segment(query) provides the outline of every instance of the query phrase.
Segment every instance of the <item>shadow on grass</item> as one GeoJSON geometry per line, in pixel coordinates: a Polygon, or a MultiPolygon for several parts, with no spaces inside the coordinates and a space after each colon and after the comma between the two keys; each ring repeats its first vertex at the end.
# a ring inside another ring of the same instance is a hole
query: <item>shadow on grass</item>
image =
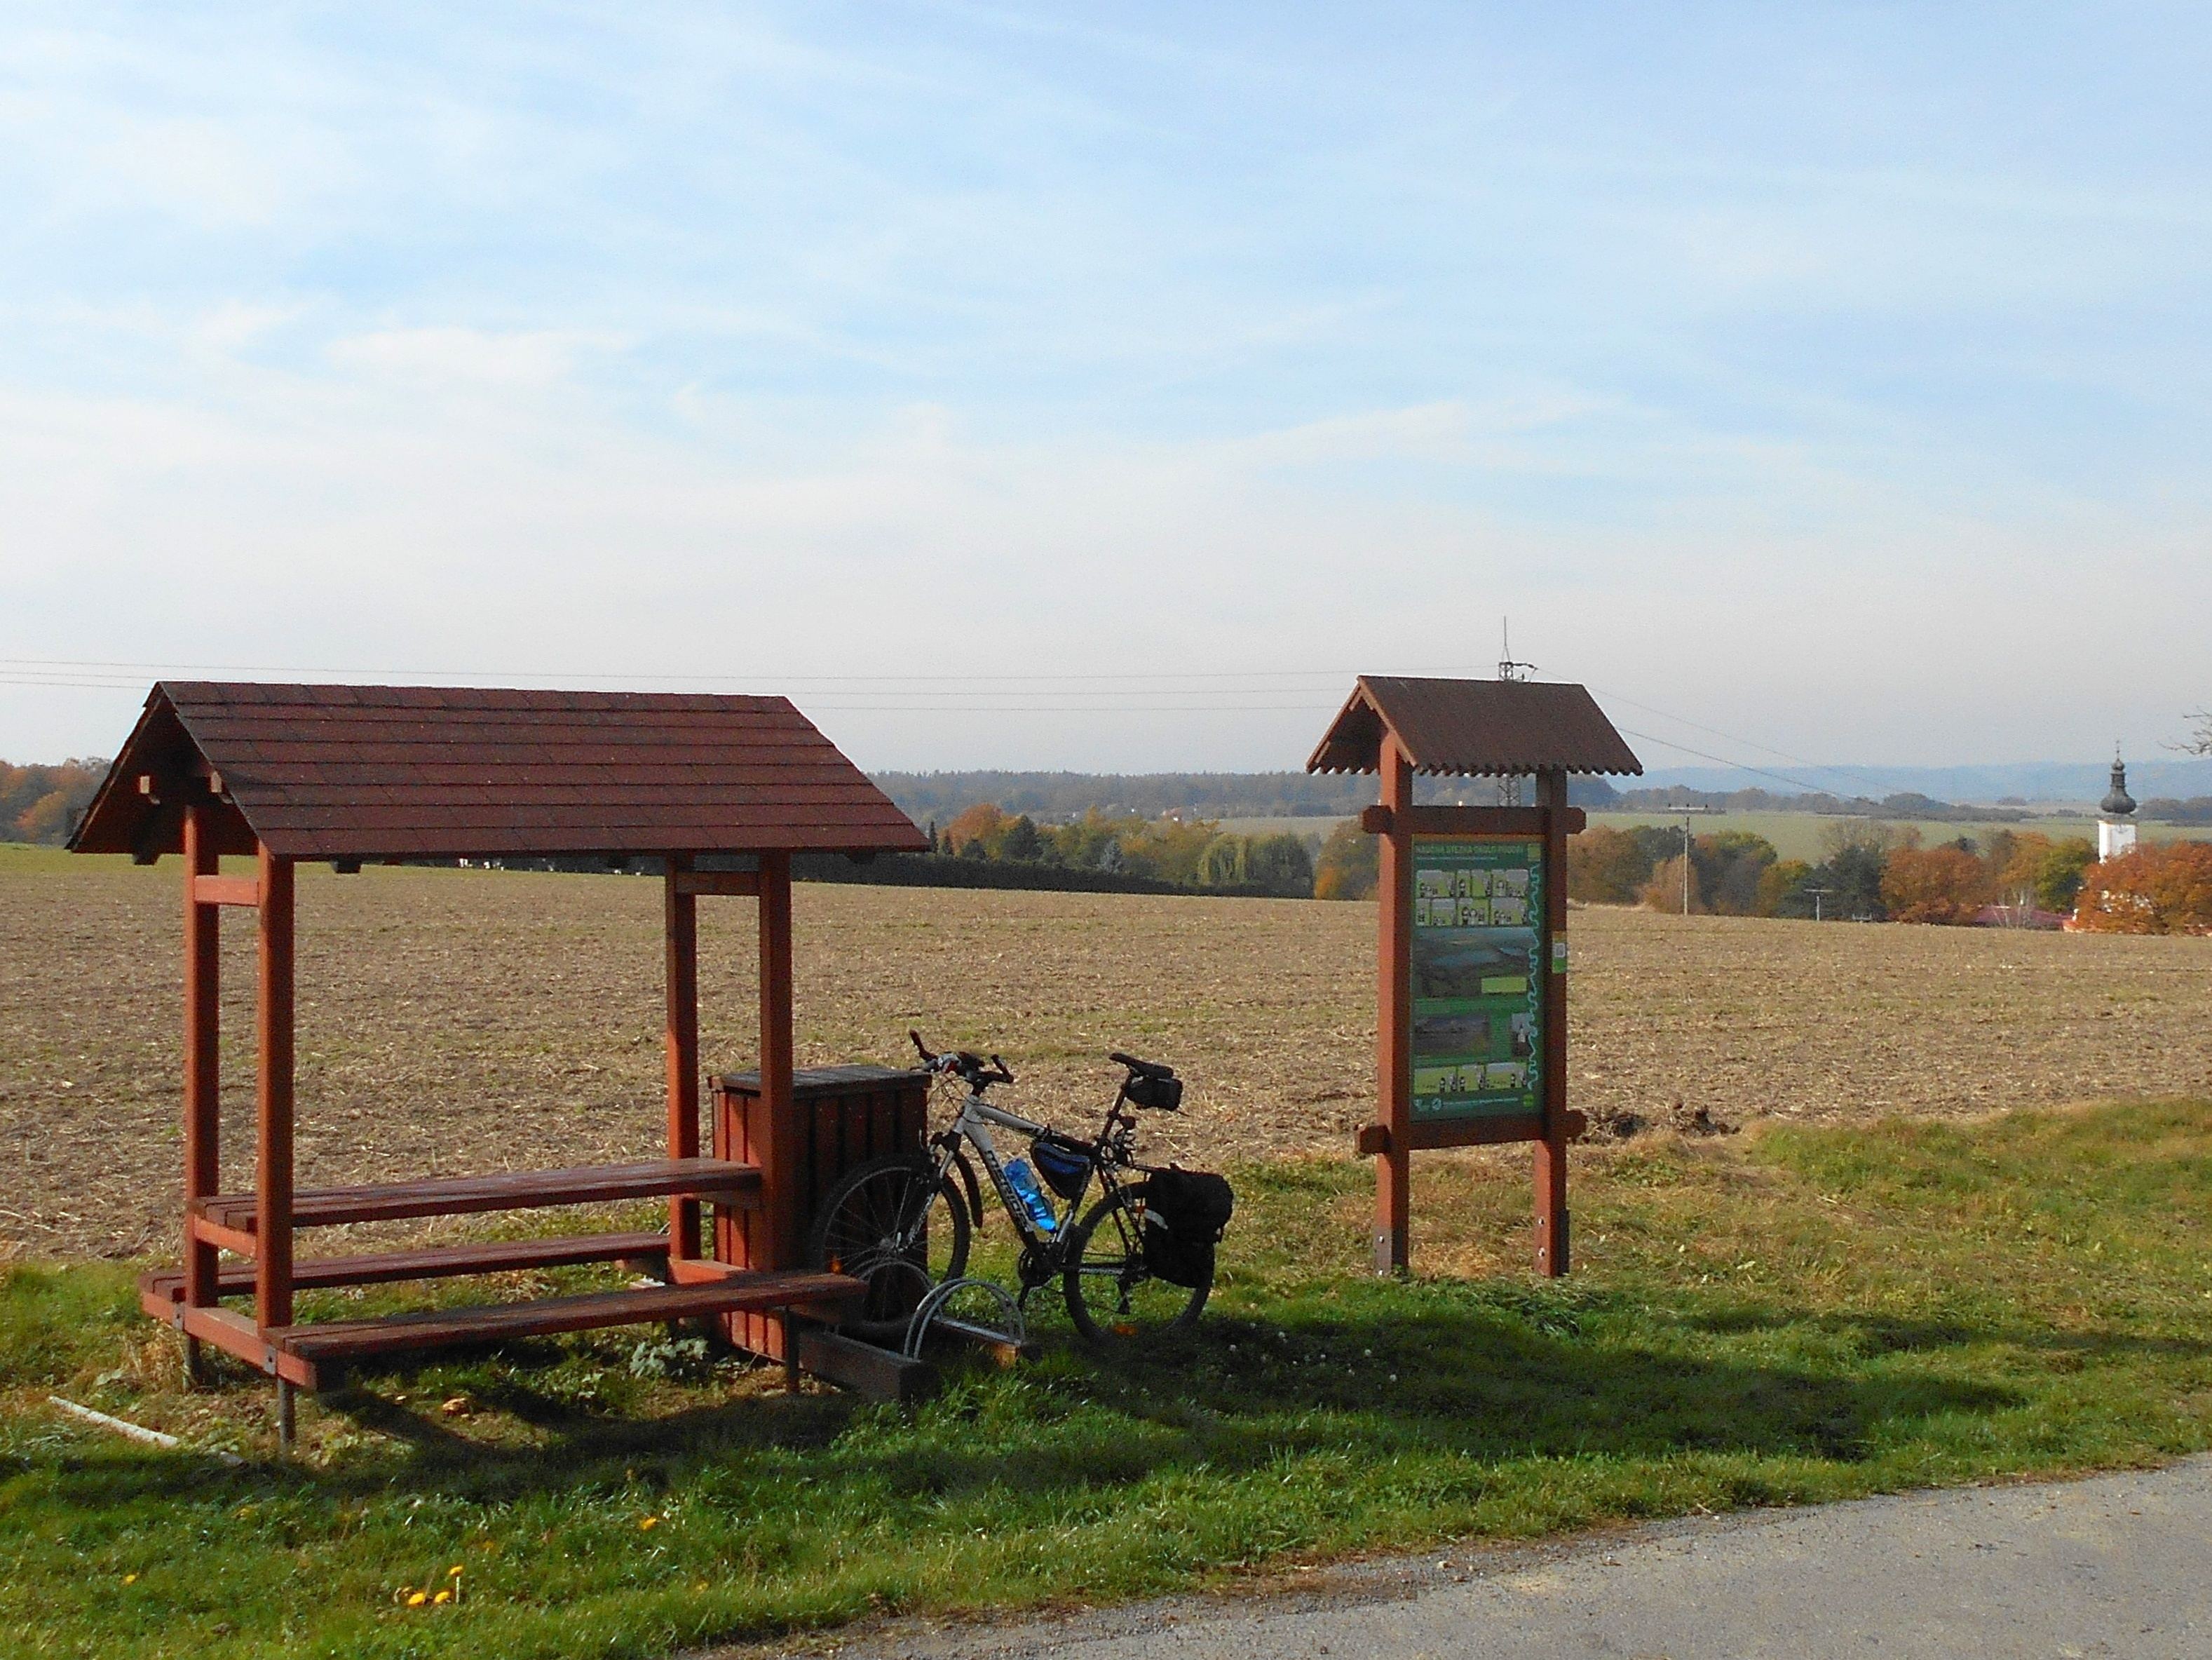
{"type": "MultiPolygon", "coordinates": [[[[1820,1318],[1740,1310],[1679,1326],[1684,1353],[1655,1343],[1648,1329],[1601,1341],[1583,1335],[1585,1326],[1626,1317],[1599,1298],[1575,1302],[1491,1294],[1414,1309],[1285,1307],[1273,1319],[1223,1316],[1145,1353],[1108,1361],[1058,1344],[1030,1369],[959,1372],[909,1427],[882,1413],[874,1434],[841,1438],[868,1407],[837,1394],[744,1395],[645,1419],[598,1409],[564,1395],[552,1372],[575,1357],[549,1343],[389,1366],[379,1374],[428,1398],[460,1391],[531,1427],[531,1445],[489,1444],[362,1386],[331,1393],[321,1407],[401,1444],[318,1469],[283,1462],[252,1467],[233,1478],[337,1500],[399,1490],[494,1504],[646,1485],[668,1489],[738,1466],[900,1499],[1004,1487],[1030,1496],[1095,1493],[1197,1467],[1233,1478],[1309,1452],[1383,1462],[1400,1453],[1449,1454],[1478,1465],[1577,1456],[1647,1462],[1692,1452],[1860,1462],[1939,1418],[1996,1414],[2022,1403],[2018,1391],[1905,1371],[1691,1355],[1719,1334],[1824,1323],[1820,1318]]],[[[127,1460],[80,1462],[61,1475],[70,1501],[88,1506],[184,1493],[214,1476],[198,1461],[127,1460]]],[[[1971,1343],[1990,1335],[1949,1324],[1863,1321],[1893,1352],[1971,1343]]]]}
{"type": "Polygon", "coordinates": [[[2212,1343],[2184,1338],[2100,1330],[2068,1330],[2021,1324],[2008,1326],[1971,1325],[1957,1320],[1911,1320],[1882,1316],[1830,1312],[1818,1315],[1762,1307],[1743,1307],[1703,1312],[1686,1320],[1695,1329],[1726,1337],[1790,1329],[1816,1331],[1848,1341],[1862,1354],[1921,1353],[1995,1343],[2045,1355],[2077,1358],[2152,1357],[2200,1359],[2212,1355],[2212,1343]]]}

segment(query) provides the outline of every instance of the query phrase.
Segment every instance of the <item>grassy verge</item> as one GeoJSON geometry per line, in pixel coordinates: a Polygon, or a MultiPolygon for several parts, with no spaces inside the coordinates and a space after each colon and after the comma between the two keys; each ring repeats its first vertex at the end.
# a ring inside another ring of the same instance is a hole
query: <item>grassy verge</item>
{"type": "MultiPolygon", "coordinates": [[[[135,1314],[122,1268],[10,1269],[0,1291],[0,1625],[10,1654],[648,1656],[719,1639],[830,1623],[875,1611],[1131,1597],[1272,1564],[1466,1536],[1524,1537],[1622,1519],[2154,1461],[2212,1444],[2212,1268],[2203,1251],[2212,1183],[2212,1104],[2171,1103],[1990,1120],[1652,1145],[1577,1177],[1578,1274],[1554,1286],[1520,1274],[1379,1283],[1359,1274],[1369,1189],[1363,1168],[1311,1162],[1248,1171],[1218,1316],[1182,1351],[1103,1370],[1060,1344],[1033,1367],[968,1376],[911,1419],[823,1393],[787,1397],[764,1375],[615,1334],[380,1372],[306,1410],[301,1459],[271,1456],[266,1387],[245,1378],[190,1397],[175,1392],[170,1340],[135,1314]],[[41,1404],[50,1389],[185,1434],[198,1452],[150,1452],[74,1426],[41,1404]],[[459,1584],[459,1602],[408,1599],[459,1584]]],[[[1418,1192],[1422,1261],[1467,1269],[1521,1254],[1525,1178],[1506,1160],[1437,1159],[1418,1192]]]]}

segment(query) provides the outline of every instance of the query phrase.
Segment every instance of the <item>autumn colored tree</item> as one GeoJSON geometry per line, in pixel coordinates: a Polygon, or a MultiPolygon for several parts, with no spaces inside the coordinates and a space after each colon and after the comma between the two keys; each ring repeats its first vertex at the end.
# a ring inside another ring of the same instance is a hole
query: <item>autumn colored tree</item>
{"type": "Polygon", "coordinates": [[[2096,848],[2086,836],[2059,839],[2038,864],[2033,885],[2038,902],[2045,909],[2063,913],[2073,909],[2088,869],[2096,863],[2096,848]]]}
{"type": "Polygon", "coordinates": [[[953,854],[972,856],[991,856],[995,851],[997,840],[1007,817],[996,805],[984,801],[968,807],[946,825],[941,834],[942,846],[953,854]]]}
{"type": "MultiPolygon", "coordinates": [[[[1679,854],[1657,865],[1638,897],[1646,909],[1679,915],[1684,910],[1684,859],[1679,854]]],[[[1705,915],[1711,909],[1698,883],[1693,860],[1687,898],[1687,909],[1690,914],[1705,915]]]]}
{"type": "Polygon", "coordinates": [[[1971,925],[1986,900],[1987,876],[1982,862],[1972,851],[1954,842],[1930,848],[1901,848],[1890,854],[1881,879],[1881,893],[1884,908],[1892,921],[1947,925],[1971,925]]]}
{"type": "Polygon", "coordinates": [[[64,841],[78,813],[88,804],[107,768],[105,760],[72,759],[59,763],[15,766],[0,760],[0,841],[18,839],[33,842],[58,843],[64,841]]]}
{"type": "Polygon", "coordinates": [[[1324,842],[1316,862],[1313,891],[1316,898],[1351,900],[1371,897],[1376,891],[1378,875],[1377,837],[1363,830],[1357,819],[1340,822],[1324,842]]]}
{"type": "Polygon", "coordinates": [[[2142,934],[2212,934],[2212,842],[2184,841],[2141,845],[2131,853],[2091,866],[2084,876],[2075,915],[2075,927],[2084,931],[2142,934]]]}
{"type": "Polygon", "coordinates": [[[1208,820],[1184,821],[1165,818],[1152,820],[1130,819],[1120,840],[1125,869],[1132,873],[1183,885],[1197,883],[1199,863],[1206,849],[1219,833],[1217,823],[1208,820]]]}
{"type": "Polygon", "coordinates": [[[1757,900],[1757,914],[1763,916],[1813,917],[1815,909],[1814,898],[1802,891],[1812,880],[1813,868],[1806,860],[1781,860],[1767,866],[1759,876],[1757,900]]]}
{"type": "Polygon", "coordinates": [[[1717,914],[1745,915],[1759,914],[1760,884],[1765,872],[1777,862],[1778,852],[1766,839],[1752,832],[1729,830],[1693,839],[1692,851],[1697,886],[1703,894],[1709,908],[1717,914]]]}
{"type": "Polygon", "coordinates": [[[1570,898],[1586,903],[1612,904],[1634,904],[1651,876],[1654,862],[1643,842],[1629,832],[1607,826],[1597,826],[1569,838],[1567,848],[1568,890],[1570,898]]]}

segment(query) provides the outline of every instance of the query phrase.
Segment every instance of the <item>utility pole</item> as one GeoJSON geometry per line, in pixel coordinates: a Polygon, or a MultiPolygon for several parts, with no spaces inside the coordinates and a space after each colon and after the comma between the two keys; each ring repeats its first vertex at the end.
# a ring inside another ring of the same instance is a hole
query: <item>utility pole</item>
{"type": "Polygon", "coordinates": [[[1822,897],[1834,891],[1825,887],[1807,886],[1800,889],[1801,892],[1810,895],[1815,898],[1815,921],[1822,921],[1822,897]]]}
{"type": "Polygon", "coordinates": [[[1682,855],[1681,915],[1686,917],[1690,913],[1692,852],[1691,821],[1694,816],[1716,812],[1720,810],[1708,806],[1683,806],[1668,809],[1670,812],[1680,815],[1682,821],[1682,855]]]}

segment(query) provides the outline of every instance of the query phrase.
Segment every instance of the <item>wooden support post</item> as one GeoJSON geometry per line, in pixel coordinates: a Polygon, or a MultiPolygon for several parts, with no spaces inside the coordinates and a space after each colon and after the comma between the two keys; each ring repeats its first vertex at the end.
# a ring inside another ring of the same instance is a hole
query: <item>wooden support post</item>
{"type": "Polygon", "coordinates": [[[1534,1145],[1535,1268],[1547,1278],[1565,1275],[1571,1267],[1570,1219],[1567,1203],[1568,1066],[1566,978],[1568,782],[1565,771],[1553,768],[1540,774],[1540,799],[1545,814],[1543,918],[1546,930],[1541,970],[1543,1032],[1543,1137],[1534,1145]]]}
{"type": "Polygon", "coordinates": [[[752,1266],[781,1268],[796,1267],[803,1242],[795,1237],[796,1213],[788,1185],[799,1179],[800,1149],[788,1144],[793,1129],[793,942],[790,857],[783,852],[760,854],[758,916],[759,924],[760,1122],[763,1133],[754,1151],[762,1175],[763,1207],[760,1215],[767,1259],[752,1266]]]}
{"type": "Polygon", "coordinates": [[[277,1430],[280,1446],[287,1450],[293,1449],[296,1441],[296,1395],[295,1383],[281,1377],[276,1380],[277,1430]]]}
{"type": "Polygon", "coordinates": [[[1378,840],[1378,1113],[1389,1131],[1389,1144],[1376,1162],[1376,1218],[1373,1242],[1375,1269],[1379,1274],[1403,1274],[1409,1264],[1409,1190],[1412,1134],[1410,1037],[1411,898],[1412,866],[1408,810],[1413,805],[1413,769],[1394,736],[1385,732],[1380,749],[1381,806],[1391,813],[1391,826],[1378,840]]]}
{"type": "MultiPolygon", "coordinates": [[[[699,1157],[699,1064],[696,899],[682,879],[692,865],[689,854],[668,854],[665,897],[666,1010],[665,1031],[666,1099],[669,1156],[673,1160],[699,1157]]],[[[700,1202],[695,1198],[678,1196],[670,1201],[670,1254],[672,1261],[696,1259],[700,1254],[700,1202]]]]}
{"type": "Polygon", "coordinates": [[[256,1324],[264,1331],[292,1322],[295,1073],[295,868],[291,860],[275,856],[264,842],[258,848],[260,891],[257,1012],[258,1059],[257,1098],[258,1116],[256,1324]]]}
{"type": "MultiPolygon", "coordinates": [[[[196,1237],[192,1224],[192,1204],[219,1191],[220,909],[197,900],[196,879],[217,873],[219,866],[208,805],[190,804],[184,812],[184,1174],[185,1213],[183,1253],[185,1304],[198,1308],[218,1305],[218,1252],[216,1246],[196,1237]]],[[[200,1375],[201,1346],[197,1336],[185,1336],[185,1365],[188,1379],[200,1375]]]]}

